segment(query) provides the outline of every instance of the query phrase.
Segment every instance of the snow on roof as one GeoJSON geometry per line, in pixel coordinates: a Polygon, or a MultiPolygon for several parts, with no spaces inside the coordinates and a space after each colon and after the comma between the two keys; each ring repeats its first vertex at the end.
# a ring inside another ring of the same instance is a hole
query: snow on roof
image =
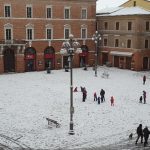
{"type": "Polygon", "coordinates": [[[120,7],[121,8],[113,12],[108,13],[110,14],[106,13],[98,13],[98,15],[103,16],[114,16],[129,15],[150,15],[150,11],[144,10],[143,8],[137,7],[124,7],[126,8],[120,7]]]}
{"type": "Polygon", "coordinates": [[[110,55],[121,56],[126,56],[131,57],[133,53],[129,52],[124,52],[116,51],[112,51],[111,50],[110,55]]]}
{"type": "Polygon", "coordinates": [[[97,14],[108,14],[116,11],[122,8],[123,7],[113,7],[111,8],[106,8],[99,10],[96,11],[97,14]]]}
{"type": "Polygon", "coordinates": [[[150,16],[150,11],[147,11],[139,7],[127,7],[125,8],[124,8],[110,14],[110,16],[124,15],[145,15],[149,14],[150,16]]]}

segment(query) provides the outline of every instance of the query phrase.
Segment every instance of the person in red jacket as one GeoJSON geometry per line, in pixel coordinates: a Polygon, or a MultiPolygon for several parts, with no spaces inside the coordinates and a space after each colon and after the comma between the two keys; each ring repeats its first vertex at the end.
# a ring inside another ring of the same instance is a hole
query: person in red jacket
{"type": "Polygon", "coordinates": [[[114,97],[112,95],[110,101],[111,102],[111,106],[114,106],[114,97]]]}
{"type": "Polygon", "coordinates": [[[95,91],[94,94],[94,101],[97,101],[97,95],[95,91]]]}

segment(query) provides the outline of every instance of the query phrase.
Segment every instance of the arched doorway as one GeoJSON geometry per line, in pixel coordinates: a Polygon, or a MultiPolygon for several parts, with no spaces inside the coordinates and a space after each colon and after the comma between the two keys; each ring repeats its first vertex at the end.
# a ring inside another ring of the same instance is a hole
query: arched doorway
{"type": "Polygon", "coordinates": [[[36,61],[36,51],[33,47],[29,47],[25,49],[25,71],[27,72],[31,71],[35,71],[36,61]]]}
{"type": "Polygon", "coordinates": [[[80,62],[80,67],[85,67],[87,65],[88,55],[88,47],[86,45],[82,45],[81,48],[82,49],[82,53],[79,54],[79,58],[80,56],[79,61],[80,61],[79,64],[80,62]]]}
{"type": "Polygon", "coordinates": [[[148,70],[148,64],[149,60],[148,62],[148,57],[144,57],[143,60],[143,70],[148,70]]]}
{"type": "Polygon", "coordinates": [[[4,51],[4,72],[15,72],[15,55],[14,50],[10,48],[6,48],[4,51]]]}
{"type": "Polygon", "coordinates": [[[49,66],[52,70],[53,69],[55,68],[55,51],[53,47],[52,46],[48,46],[44,51],[44,56],[45,64],[45,68],[46,70],[49,66]]]}

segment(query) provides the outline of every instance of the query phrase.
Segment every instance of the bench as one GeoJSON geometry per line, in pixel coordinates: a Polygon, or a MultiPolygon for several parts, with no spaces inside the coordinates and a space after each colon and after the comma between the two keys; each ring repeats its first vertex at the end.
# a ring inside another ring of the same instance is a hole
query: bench
{"type": "Polygon", "coordinates": [[[60,126],[60,125],[57,121],[47,118],[45,119],[48,121],[48,125],[52,125],[52,124],[56,125],[56,128],[59,128],[60,126]]]}

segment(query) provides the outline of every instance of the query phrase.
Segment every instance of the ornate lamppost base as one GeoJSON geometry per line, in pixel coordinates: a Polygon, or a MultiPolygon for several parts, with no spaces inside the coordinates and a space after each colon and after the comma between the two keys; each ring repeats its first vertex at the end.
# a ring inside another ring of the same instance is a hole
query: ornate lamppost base
{"type": "Polygon", "coordinates": [[[75,135],[74,130],[70,130],[69,133],[69,135],[74,135],[74,133],[75,135]]]}
{"type": "Polygon", "coordinates": [[[75,134],[73,128],[73,122],[71,120],[70,124],[70,128],[69,133],[70,135],[74,135],[75,134]]]}

